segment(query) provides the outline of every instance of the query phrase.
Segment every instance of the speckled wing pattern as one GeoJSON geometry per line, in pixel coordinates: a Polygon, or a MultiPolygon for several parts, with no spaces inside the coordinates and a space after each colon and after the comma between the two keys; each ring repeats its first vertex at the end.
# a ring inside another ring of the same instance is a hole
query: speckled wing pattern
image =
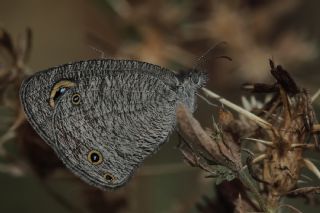
{"type": "Polygon", "coordinates": [[[170,133],[174,129],[176,121],[175,111],[177,104],[181,102],[188,106],[190,110],[194,110],[196,90],[204,84],[205,77],[198,73],[178,76],[168,70],[155,65],[137,61],[127,60],[90,60],[63,65],[40,72],[26,80],[22,85],[20,95],[23,106],[29,121],[42,138],[54,149],[58,156],[68,168],[85,181],[100,188],[116,188],[125,184],[138,166],[142,163],[145,158],[156,151],[160,145],[166,141],[170,133]],[[53,87],[61,80],[73,82],[75,86],[69,88],[56,102],[54,107],[50,107],[48,99],[53,87]],[[93,163],[89,156],[93,150],[96,154],[97,162],[93,163]],[[77,95],[77,104],[72,100],[77,95]]]}

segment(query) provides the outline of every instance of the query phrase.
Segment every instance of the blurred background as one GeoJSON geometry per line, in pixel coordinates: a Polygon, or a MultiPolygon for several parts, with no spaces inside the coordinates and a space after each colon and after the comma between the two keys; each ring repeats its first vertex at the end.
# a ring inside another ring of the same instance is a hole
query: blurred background
{"type": "MultiPolygon", "coordinates": [[[[199,59],[207,50],[221,42],[225,42],[208,55],[201,67],[208,71],[210,78],[207,87],[233,102],[240,103],[241,95],[248,95],[238,90],[243,82],[271,82],[268,59],[272,58],[276,63],[284,66],[302,87],[307,88],[312,95],[320,87],[319,34],[320,2],[315,0],[306,1],[298,0],[228,0],[224,1],[186,0],[51,0],[0,0],[0,27],[5,30],[16,47],[16,51],[11,52],[5,42],[0,47],[0,79],[12,70],[23,76],[57,65],[73,61],[97,58],[137,59],[177,70],[199,66],[199,59]],[[225,55],[232,57],[232,62],[215,57],[225,55]],[[18,64],[14,62],[19,56],[21,60],[18,64]],[[27,28],[31,30],[31,38],[28,33],[27,28]]],[[[133,178],[124,188],[110,192],[102,192],[86,185],[65,170],[50,149],[33,131],[21,115],[17,93],[22,77],[14,76],[14,81],[0,81],[0,135],[5,142],[0,142],[0,212],[154,212],[158,213],[203,212],[217,212],[222,201],[212,181],[205,178],[206,174],[185,164],[177,147],[178,139],[177,135],[172,135],[170,142],[165,144],[159,152],[148,158],[133,178]],[[15,130],[9,134],[11,126],[15,124],[15,130]],[[8,157],[4,150],[10,153],[8,157]]],[[[204,126],[210,126],[215,109],[200,100],[196,116],[204,126]]],[[[318,212],[315,207],[304,204],[303,199],[295,202],[302,211],[309,212],[318,212]]],[[[319,102],[314,106],[319,110],[319,102]]]]}

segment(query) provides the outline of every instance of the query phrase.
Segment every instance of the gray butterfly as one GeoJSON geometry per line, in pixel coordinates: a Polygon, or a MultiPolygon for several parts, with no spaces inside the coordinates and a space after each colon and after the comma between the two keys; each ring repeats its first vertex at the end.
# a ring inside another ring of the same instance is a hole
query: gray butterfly
{"type": "Polygon", "coordinates": [[[20,98],[29,122],[37,132],[55,151],[57,155],[70,170],[85,181],[99,188],[116,188],[125,184],[145,158],[155,152],[161,144],[167,141],[169,135],[173,130],[176,124],[176,107],[178,103],[183,103],[193,112],[195,108],[195,93],[197,89],[203,86],[207,78],[205,73],[193,71],[177,74],[167,69],[154,65],[142,62],[130,60],[89,60],[62,65],[39,72],[24,81],[20,91],[20,98]]]}

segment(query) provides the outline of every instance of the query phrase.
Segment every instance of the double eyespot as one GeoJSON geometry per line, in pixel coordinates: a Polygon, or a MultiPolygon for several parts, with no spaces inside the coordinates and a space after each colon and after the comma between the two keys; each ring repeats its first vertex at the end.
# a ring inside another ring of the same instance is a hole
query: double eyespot
{"type": "Polygon", "coordinates": [[[116,178],[111,174],[109,173],[105,173],[104,176],[105,180],[109,182],[111,182],[115,181],[116,178]]]}
{"type": "MultiPolygon", "coordinates": [[[[102,154],[98,151],[97,150],[93,150],[89,152],[87,158],[90,163],[94,165],[98,165],[102,163],[103,159],[103,158],[102,154]]],[[[105,175],[103,176],[105,180],[109,182],[113,182],[116,178],[111,174],[107,172],[107,173],[103,174],[105,175]]]]}

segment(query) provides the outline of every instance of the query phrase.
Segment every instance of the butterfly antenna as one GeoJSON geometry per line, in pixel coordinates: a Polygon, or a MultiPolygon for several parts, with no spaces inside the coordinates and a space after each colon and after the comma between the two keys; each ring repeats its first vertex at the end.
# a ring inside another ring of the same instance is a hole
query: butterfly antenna
{"type": "MultiPolygon", "coordinates": [[[[220,43],[216,44],[211,47],[204,53],[198,58],[196,62],[192,68],[192,70],[197,70],[197,68],[202,66],[206,61],[208,58],[210,53],[211,53],[215,50],[219,48],[219,47],[223,45],[227,45],[227,43],[223,41],[224,42],[218,42],[220,43]]],[[[230,57],[226,56],[219,56],[215,57],[215,59],[222,58],[226,59],[230,61],[232,61],[232,59],[230,57]]]]}

